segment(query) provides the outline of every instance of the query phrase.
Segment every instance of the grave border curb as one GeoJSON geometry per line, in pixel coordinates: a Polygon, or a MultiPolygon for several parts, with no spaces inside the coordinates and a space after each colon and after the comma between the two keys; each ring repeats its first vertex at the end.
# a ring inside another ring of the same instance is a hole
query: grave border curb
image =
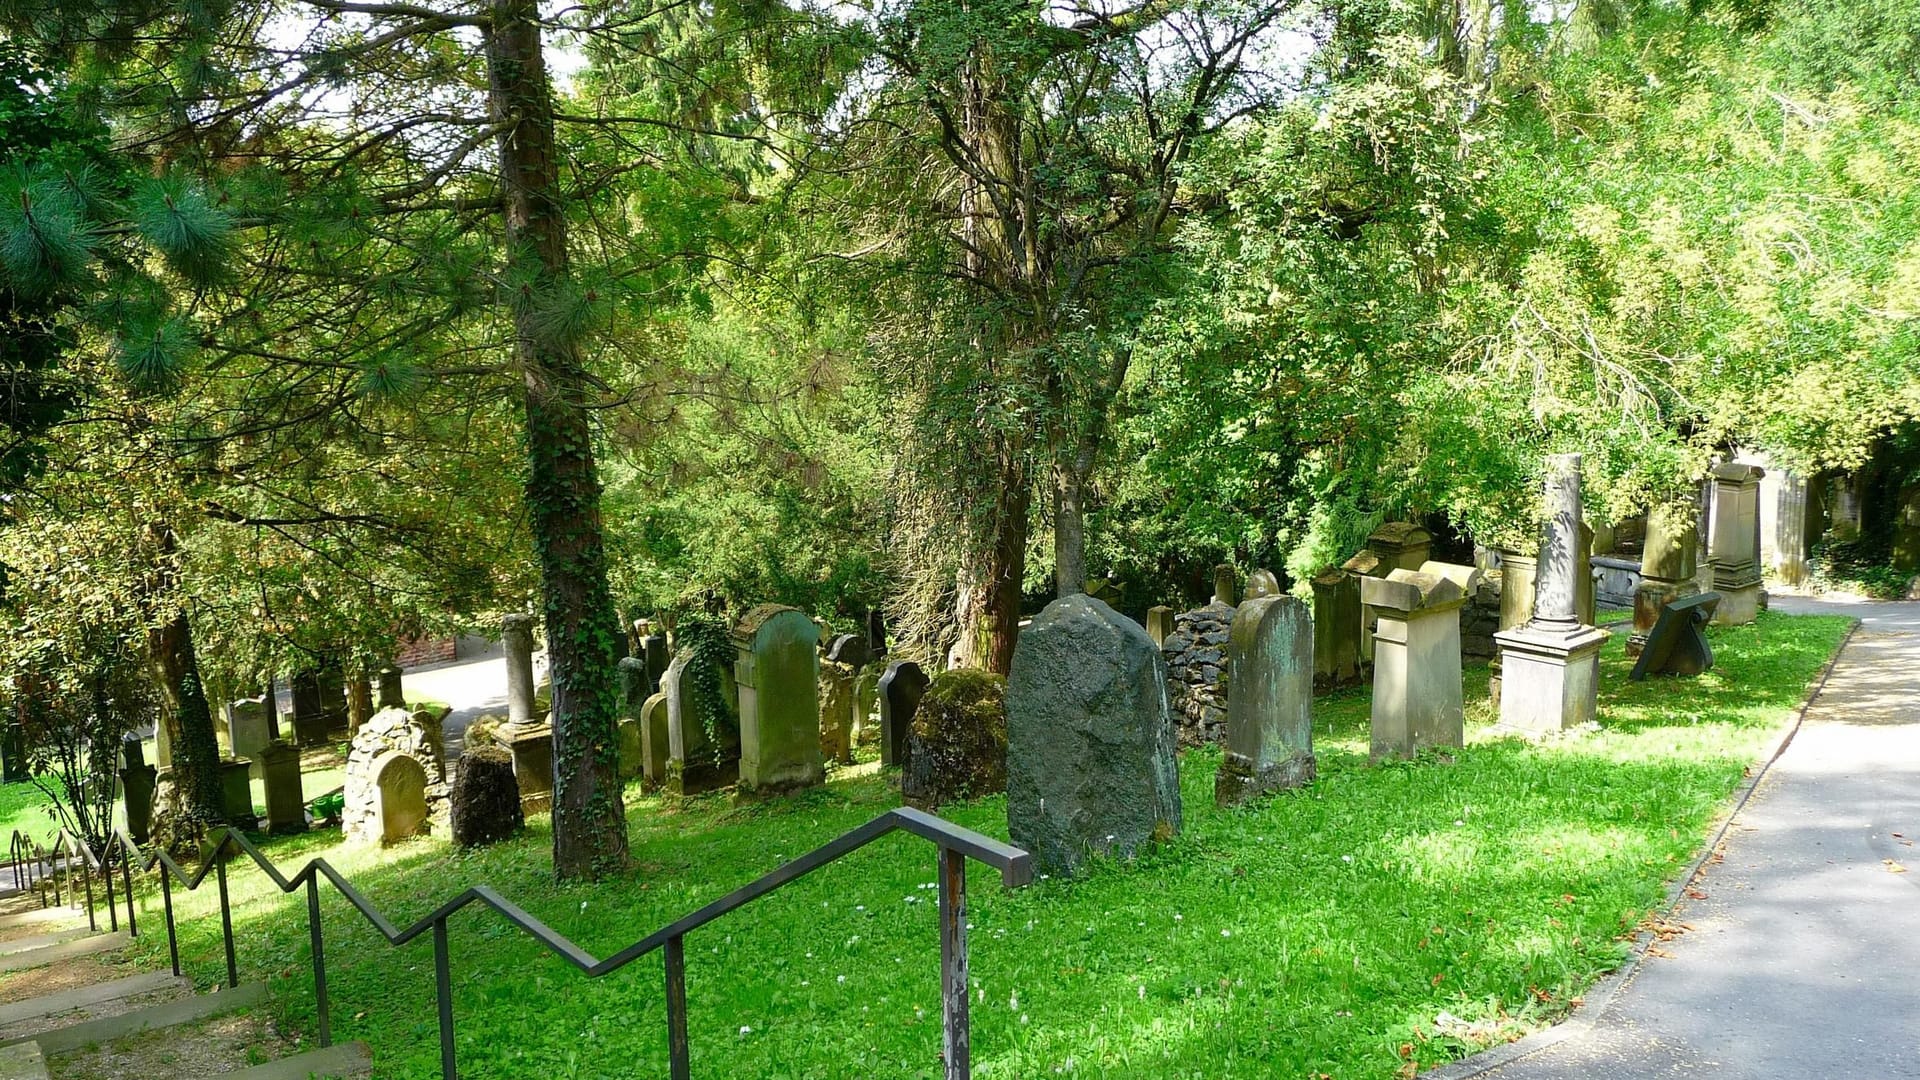
{"type": "MultiPolygon", "coordinates": [[[[1551,1027],[1418,1074],[1424,1080],[1469,1080],[1547,1049],[1596,1027],[1620,992],[1637,975],[1656,936],[1645,928],[1635,931],[1629,955],[1620,967],[1602,977],[1583,997],[1582,1003],[1551,1027]]],[[[1728,831],[1761,782],[1798,733],[1809,709],[1825,688],[1835,666],[1862,626],[1860,618],[1851,616],[1851,622],[1779,734],[1731,796],[1731,802],[1715,824],[1709,828],[1707,840],[1696,859],[1673,882],[1657,912],[1671,915],[1683,901],[1684,894],[1719,853],[1728,831]]]]}

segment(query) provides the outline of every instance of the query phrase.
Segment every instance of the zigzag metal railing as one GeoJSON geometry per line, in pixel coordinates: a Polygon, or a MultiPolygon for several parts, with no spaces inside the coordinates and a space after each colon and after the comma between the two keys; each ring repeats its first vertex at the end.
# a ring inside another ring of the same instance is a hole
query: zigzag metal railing
{"type": "MultiPolygon", "coordinates": [[[[932,841],[937,846],[945,1072],[946,1080],[965,1080],[971,1075],[965,865],[969,858],[999,870],[1006,887],[1020,887],[1032,881],[1030,854],[917,809],[893,809],[601,960],[486,886],[470,888],[410,925],[398,928],[322,858],[311,859],[292,878],[285,875],[235,828],[214,829],[198,870],[190,874],[160,848],[146,853],[116,829],[111,847],[121,848],[123,877],[137,856],[141,872],[158,865],[173,972],[182,973],[171,894],[174,877],[191,892],[213,871],[218,884],[228,985],[238,984],[225,852],[230,846],[246,854],[284,894],[306,885],[320,1046],[332,1045],[318,881],[323,877],[394,947],[432,931],[443,1079],[457,1080],[447,922],[470,904],[488,907],[591,978],[607,975],[655,951],[663,951],[671,1080],[690,1080],[684,935],[898,830],[932,841]]],[[[111,865],[68,837],[96,868],[104,866],[111,891],[111,865]]],[[[15,874],[19,881],[21,835],[15,834],[15,874]]],[[[130,878],[127,883],[129,932],[134,932],[130,878]]]]}
{"type": "MultiPolygon", "coordinates": [[[[82,839],[61,826],[48,846],[43,846],[15,829],[9,844],[15,890],[24,892],[47,881],[53,885],[55,907],[62,903],[60,871],[65,871],[67,901],[79,908],[80,896],[71,886],[76,857],[79,861],[90,932],[99,930],[92,875],[98,872],[105,884],[107,909],[111,931],[119,932],[119,921],[110,856],[114,846],[128,843],[123,836],[117,835],[110,839],[106,858],[96,852],[82,839]]],[[[129,936],[137,936],[137,925],[133,900],[131,874],[126,860],[122,860],[122,893],[125,899],[129,936]]],[[[39,896],[43,907],[48,906],[43,887],[39,896]]]]}

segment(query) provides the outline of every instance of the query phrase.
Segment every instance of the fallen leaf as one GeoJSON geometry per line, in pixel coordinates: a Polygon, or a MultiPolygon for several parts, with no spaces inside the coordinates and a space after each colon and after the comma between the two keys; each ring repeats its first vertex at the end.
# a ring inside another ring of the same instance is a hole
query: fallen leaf
{"type": "Polygon", "coordinates": [[[1883,862],[1887,870],[1892,873],[1906,873],[1908,868],[1892,859],[1884,859],[1883,862]]]}
{"type": "Polygon", "coordinates": [[[1444,978],[1444,973],[1436,973],[1431,977],[1430,982],[1432,986],[1437,987],[1440,985],[1444,978]]]}
{"type": "Polygon", "coordinates": [[[1707,899],[1709,894],[1697,889],[1688,889],[1685,894],[1689,899],[1702,900],[1707,899]]]}
{"type": "Polygon", "coordinates": [[[1657,947],[1649,947],[1647,951],[1649,955],[1664,958],[1672,958],[1673,954],[1657,947]]]}

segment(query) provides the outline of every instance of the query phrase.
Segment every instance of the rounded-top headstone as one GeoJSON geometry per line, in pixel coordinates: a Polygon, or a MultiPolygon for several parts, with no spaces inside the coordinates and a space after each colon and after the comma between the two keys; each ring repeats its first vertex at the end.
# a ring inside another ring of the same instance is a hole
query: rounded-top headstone
{"type": "Polygon", "coordinates": [[[1243,599],[1245,601],[1281,595],[1282,590],[1275,574],[1268,569],[1257,569],[1249,576],[1243,599]]]}
{"type": "Polygon", "coordinates": [[[1096,852],[1129,856],[1150,841],[1169,838],[1180,830],[1182,814],[1174,736],[1168,703],[1166,666],[1159,649],[1140,626],[1095,598],[1077,594],[1053,601],[1019,637],[1008,682],[1008,816],[1013,841],[1033,853],[1037,868],[1050,873],[1072,873],[1096,852]]]}

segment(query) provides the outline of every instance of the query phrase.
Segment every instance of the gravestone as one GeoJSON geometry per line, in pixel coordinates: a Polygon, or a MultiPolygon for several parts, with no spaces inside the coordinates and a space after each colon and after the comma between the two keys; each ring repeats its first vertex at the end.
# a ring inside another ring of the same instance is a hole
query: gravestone
{"type": "Polygon", "coordinates": [[[876,660],[884,659],[889,653],[888,637],[886,621],[881,611],[875,609],[869,611],[866,623],[866,629],[870,655],[876,660]]]}
{"type": "MultiPolygon", "coordinates": [[[[384,835],[379,775],[395,755],[410,757],[421,781],[423,805],[444,795],[444,788],[430,784],[439,767],[432,735],[421,721],[427,713],[409,713],[405,709],[391,708],[377,711],[354,736],[347,759],[341,816],[344,836],[350,841],[364,843],[381,841],[384,835]]],[[[396,767],[396,779],[412,774],[403,768],[396,767]]],[[[422,809],[420,821],[426,821],[427,813],[422,809]]]]}
{"type": "Polygon", "coordinates": [[[1341,567],[1328,567],[1313,578],[1314,680],[1316,688],[1323,691],[1358,683],[1361,678],[1361,607],[1359,578],[1341,567]]]}
{"type": "Polygon", "coordinates": [[[1630,674],[1632,681],[1642,681],[1650,674],[1664,674],[1689,677],[1701,674],[1713,666],[1713,650],[1702,629],[1710,622],[1721,599],[1717,593],[1707,592],[1684,597],[1669,602],[1664,606],[1645,647],[1630,674]]]}
{"type": "Polygon", "coordinates": [[[1633,628],[1626,647],[1628,657],[1638,656],[1666,604],[1674,599],[1697,594],[1697,505],[1691,499],[1678,503],[1659,504],[1647,516],[1639,582],[1635,587],[1633,628]]]}
{"type": "Polygon", "coordinates": [[[530,615],[515,613],[502,617],[502,639],[507,671],[508,723],[500,729],[500,737],[511,755],[525,813],[536,813],[551,809],[554,784],[553,742],[551,728],[536,708],[537,685],[533,664],[534,642],[534,619],[530,615]]]}
{"type": "Polygon", "coordinates": [[[119,774],[121,779],[121,791],[124,803],[127,832],[136,844],[145,844],[150,837],[154,794],[157,788],[157,767],[144,761],[143,744],[138,735],[130,733],[123,739],[121,753],[123,764],[119,774]]]}
{"type": "Polygon", "coordinates": [[[1588,584],[1587,601],[1591,604],[1591,579],[1582,550],[1591,543],[1590,534],[1582,536],[1581,454],[1549,455],[1544,472],[1544,504],[1546,515],[1532,589],[1533,601],[1527,621],[1495,635],[1502,662],[1499,709],[1500,727],[1532,735],[1563,732],[1593,721],[1596,707],[1599,650],[1610,635],[1582,618],[1580,580],[1585,575],[1588,584]]]}
{"type": "Polygon", "coordinates": [[[883,766],[898,766],[905,764],[910,726],[930,682],[919,665],[912,661],[901,660],[889,663],[878,684],[880,718],[880,751],[883,766]]]}
{"type": "Polygon", "coordinates": [[[942,672],[931,681],[908,729],[908,743],[901,783],[903,800],[909,805],[932,811],[951,801],[980,797],[1005,791],[1007,777],[1006,680],[995,673],[966,669],[942,672]]]}
{"type": "Polygon", "coordinates": [[[1243,603],[1250,600],[1281,595],[1282,591],[1277,577],[1272,571],[1265,569],[1256,569],[1249,576],[1242,599],[1243,603]]]}
{"type": "Polygon", "coordinates": [[[1162,605],[1151,607],[1147,614],[1146,627],[1149,637],[1158,645],[1164,645],[1166,640],[1174,631],[1176,612],[1170,607],[1162,605]]]}
{"type": "Polygon", "coordinates": [[[1367,549],[1379,556],[1389,573],[1394,569],[1418,570],[1430,560],[1432,536],[1423,526],[1407,522],[1389,522],[1382,525],[1369,535],[1365,543],[1367,549]]]}
{"type": "Polygon", "coordinates": [[[1230,648],[1232,691],[1229,699],[1225,755],[1216,777],[1216,802],[1223,806],[1237,805],[1272,791],[1300,786],[1315,776],[1311,723],[1314,671],[1314,626],[1305,606],[1292,596],[1251,597],[1239,606],[1232,626],[1230,648]]]}
{"type": "Polygon", "coordinates": [[[456,766],[455,778],[449,794],[451,832],[454,843],[464,849],[505,840],[524,826],[524,814],[510,754],[496,747],[472,747],[463,752],[456,766]]]}
{"type": "Polygon", "coordinates": [[[820,694],[819,735],[822,756],[844,765],[852,764],[856,730],[856,698],[854,685],[860,670],[869,660],[868,646],[861,635],[841,634],[831,640],[820,668],[819,689],[820,694]]]}
{"type": "Polygon", "coordinates": [[[393,665],[387,665],[378,672],[378,684],[377,707],[382,709],[389,708],[404,708],[406,704],[403,685],[403,669],[393,665]]]}
{"type": "Polygon", "coordinates": [[[668,640],[665,634],[653,632],[645,635],[640,642],[650,693],[658,691],[666,669],[672,660],[668,640]]]}
{"type": "Polygon", "coordinates": [[[233,757],[255,762],[255,776],[259,775],[258,755],[273,739],[269,717],[269,703],[263,699],[245,699],[231,703],[228,710],[231,746],[233,757]]]}
{"type": "Polygon", "coordinates": [[[375,829],[382,844],[389,844],[411,838],[424,831],[428,818],[427,792],[428,774],[419,759],[412,755],[390,750],[372,763],[376,796],[375,813],[375,829]]]}
{"type": "MultiPolygon", "coordinates": [[[[644,658],[628,656],[620,659],[617,666],[620,695],[619,715],[617,720],[618,776],[623,781],[646,774],[645,707],[653,693],[650,675],[644,658]]],[[[663,729],[660,749],[665,750],[663,729]]]]}
{"type": "Polygon", "coordinates": [[[730,716],[720,715],[721,706],[711,694],[702,693],[690,668],[693,653],[683,649],[674,657],[662,679],[662,695],[666,698],[668,739],[665,787],[674,795],[691,795],[733,783],[737,775],[739,756],[738,738],[730,716]]]}
{"type": "Polygon", "coordinates": [[[329,738],[347,733],[349,726],[349,708],[346,679],[342,670],[336,667],[321,669],[317,676],[317,691],[325,725],[325,730],[329,738]]]}
{"type": "Polygon", "coordinates": [[[1458,747],[1464,743],[1464,713],[1458,615],[1471,590],[1479,585],[1479,572],[1473,568],[1430,562],[1417,571],[1394,569],[1386,577],[1362,579],[1362,601],[1379,614],[1375,638],[1371,759],[1407,758],[1428,747],[1458,747]]]}
{"type": "Polygon", "coordinates": [[[649,696],[641,707],[639,727],[640,744],[639,755],[641,775],[648,788],[656,788],[666,784],[669,772],[669,711],[667,694],[663,691],[649,696]]]}
{"type": "Polygon", "coordinates": [[[1763,605],[1759,534],[1759,490],[1766,470],[1755,464],[1727,462],[1716,465],[1710,470],[1714,488],[1708,540],[1712,570],[1712,588],[1721,598],[1712,620],[1719,625],[1741,625],[1754,622],[1763,605]]]}
{"type": "Polygon", "coordinates": [[[229,823],[247,831],[255,831],[258,826],[251,786],[251,762],[242,761],[225,761],[220,764],[220,773],[223,811],[229,823]]]}
{"type": "Polygon", "coordinates": [[[257,761],[263,784],[266,804],[266,830],[273,835],[304,832],[308,828],[301,774],[301,751],[285,741],[274,740],[260,750],[257,761]]]}
{"type": "Polygon", "coordinates": [[[1008,739],[1008,820],[1013,842],[1031,852],[1039,872],[1072,873],[1094,854],[1132,855],[1148,842],[1168,839],[1179,832],[1183,815],[1164,660],[1144,629],[1098,600],[1083,595],[1060,598],[1048,605],[1018,639],[1007,689],[1008,739]]]}
{"type": "Polygon", "coordinates": [[[816,785],[825,780],[820,735],[818,625],[795,608],[769,604],[753,608],[734,630],[737,657],[734,670],[739,694],[741,752],[738,783],[743,794],[769,793],[816,785]]]}
{"type": "Polygon", "coordinates": [[[1237,574],[1233,567],[1227,564],[1215,565],[1213,572],[1214,588],[1210,603],[1232,606],[1238,603],[1237,574]]]}
{"type": "Polygon", "coordinates": [[[323,744],[328,740],[327,720],[322,703],[319,673],[310,670],[296,673],[290,678],[291,700],[291,724],[297,744],[307,746],[323,744]]]}

